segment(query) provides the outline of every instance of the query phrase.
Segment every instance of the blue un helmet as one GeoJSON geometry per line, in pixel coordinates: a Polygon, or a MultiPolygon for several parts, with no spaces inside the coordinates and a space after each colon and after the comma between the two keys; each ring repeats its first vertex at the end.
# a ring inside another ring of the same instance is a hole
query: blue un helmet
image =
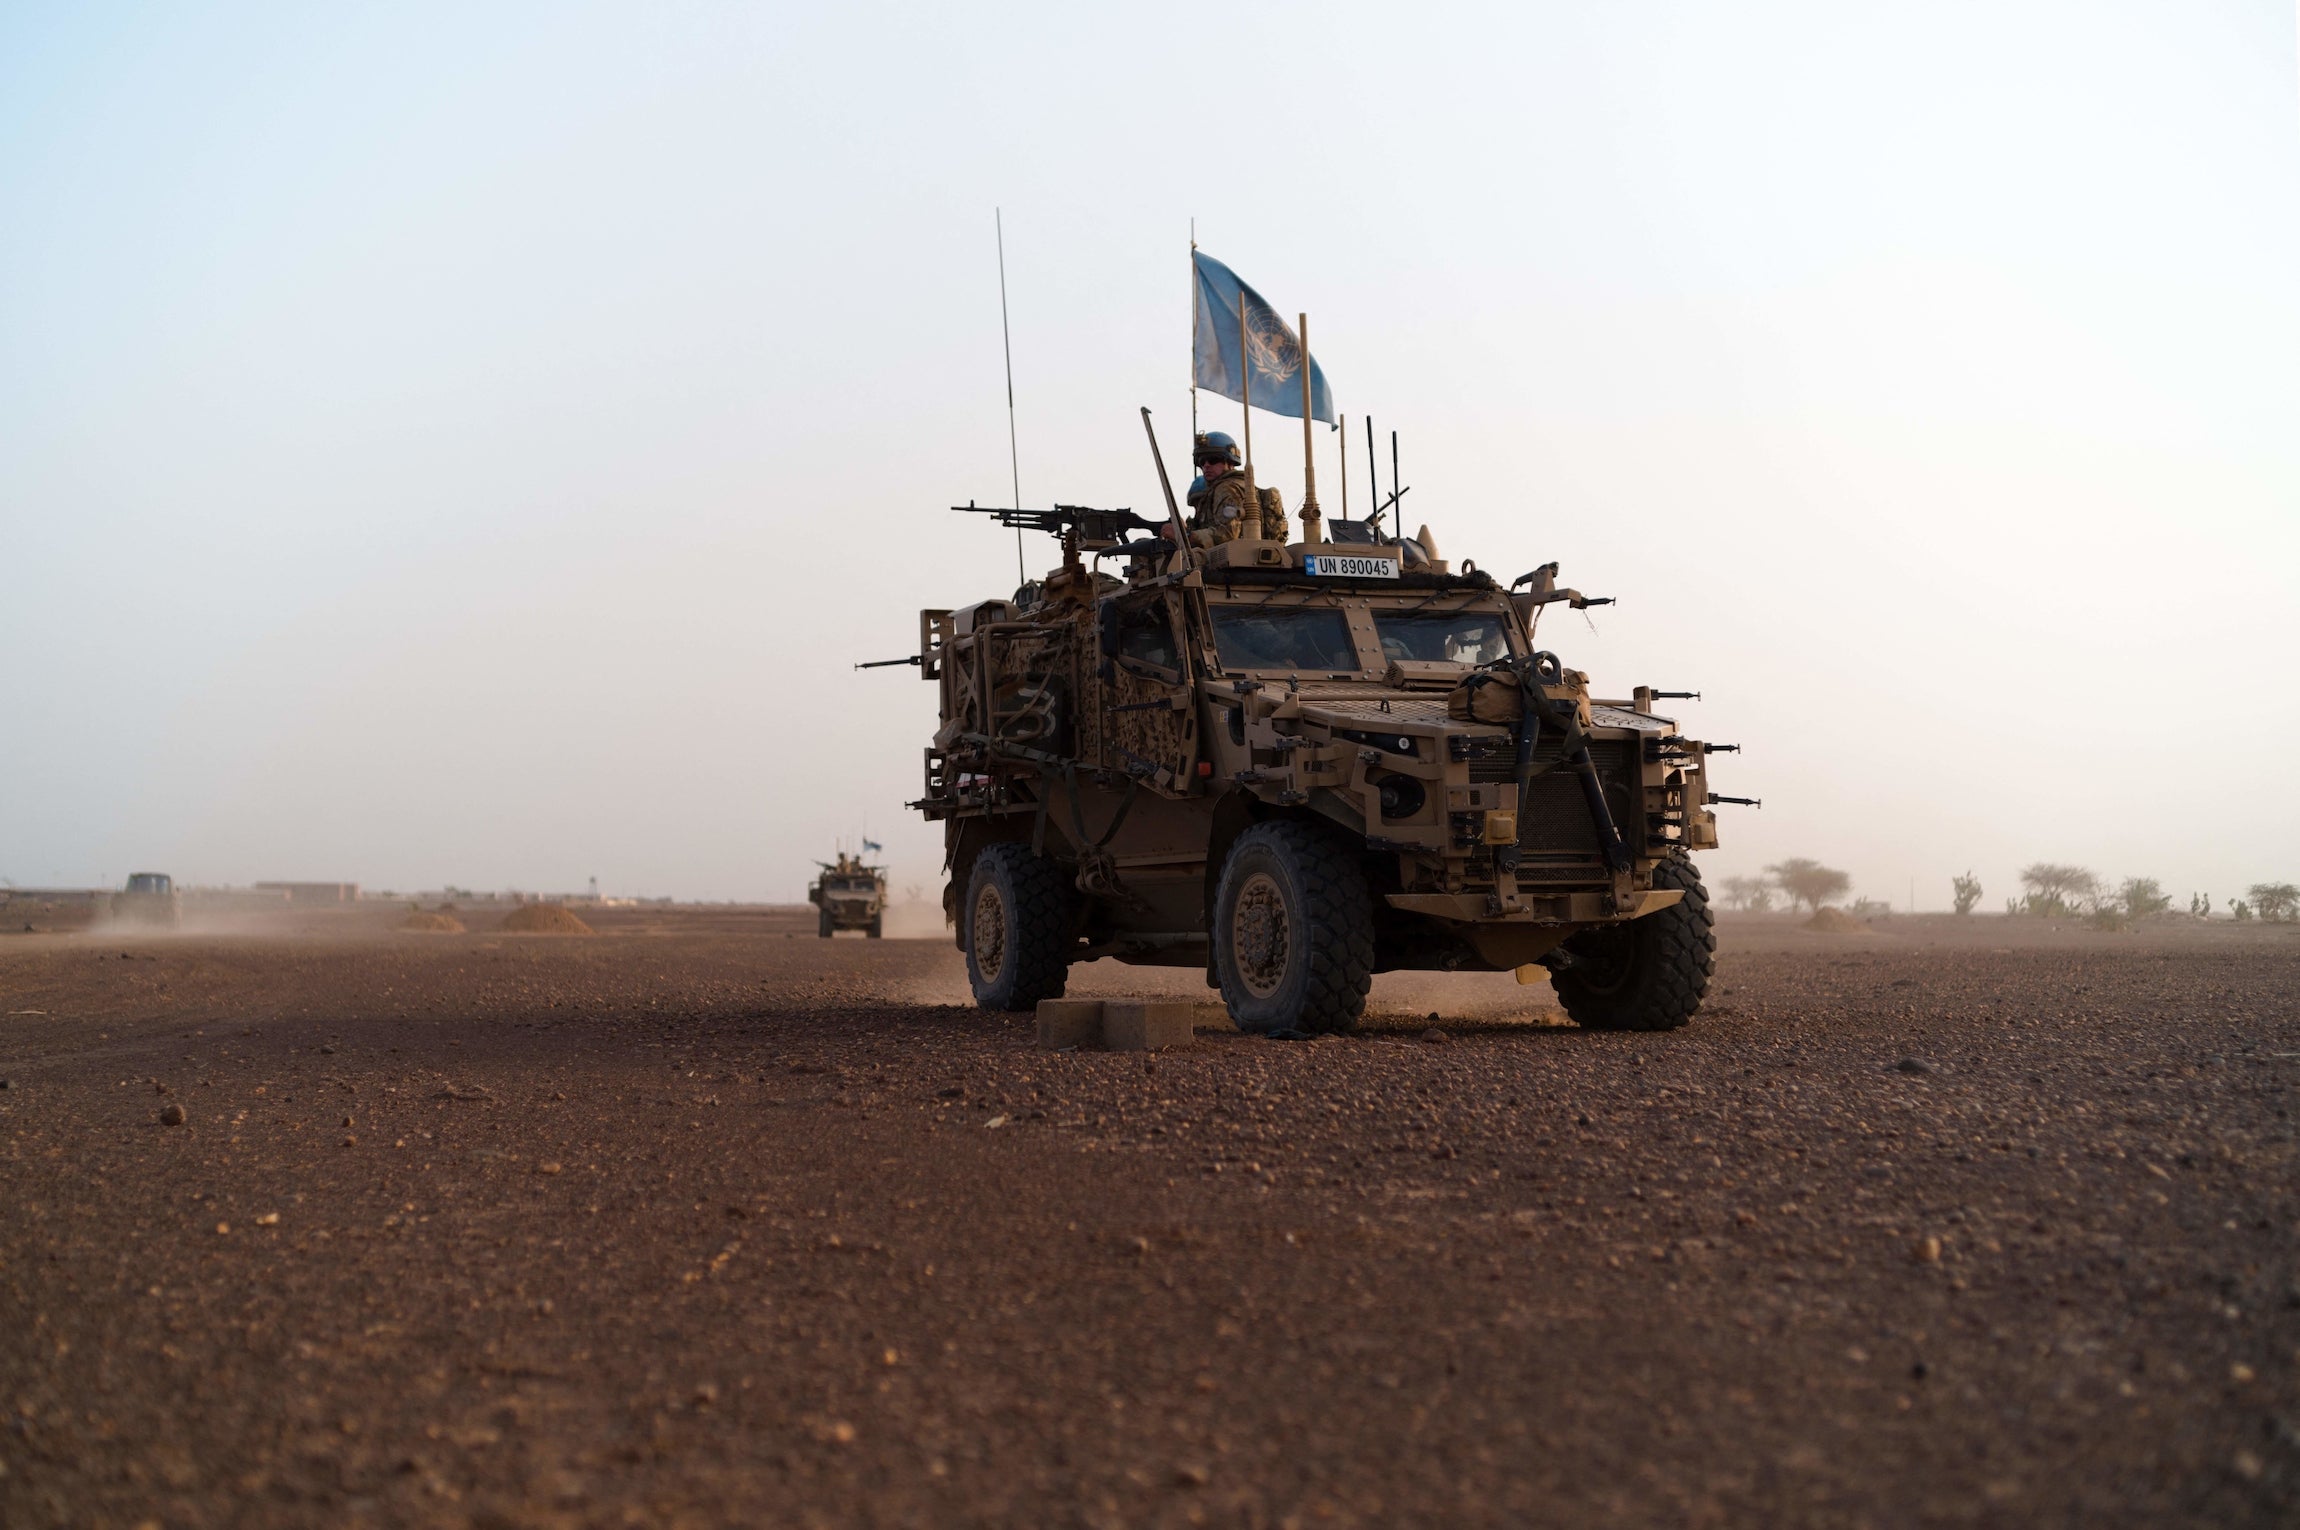
{"type": "Polygon", "coordinates": [[[1192,460],[1196,465],[1212,461],[1222,461],[1233,467],[1242,466],[1242,456],[1235,440],[1224,432],[1206,432],[1197,437],[1192,460]]]}

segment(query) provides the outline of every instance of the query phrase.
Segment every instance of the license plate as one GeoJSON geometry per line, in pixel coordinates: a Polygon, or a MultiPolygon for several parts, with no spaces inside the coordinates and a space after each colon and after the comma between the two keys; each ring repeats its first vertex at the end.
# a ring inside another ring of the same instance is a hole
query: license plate
{"type": "Polygon", "coordinates": [[[1304,562],[1305,571],[1313,576],[1394,579],[1398,577],[1399,563],[1393,559],[1335,555],[1305,555],[1304,562]]]}

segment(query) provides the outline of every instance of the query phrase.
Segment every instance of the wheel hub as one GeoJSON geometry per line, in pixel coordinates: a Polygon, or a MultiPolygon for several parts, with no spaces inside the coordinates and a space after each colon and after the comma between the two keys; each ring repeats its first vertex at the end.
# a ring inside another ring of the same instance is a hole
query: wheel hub
{"type": "Polygon", "coordinates": [[[1231,922],[1230,940],[1234,963],[1241,981],[1256,998],[1269,998],[1283,982],[1289,951],[1289,933],[1284,894],[1274,878],[1265,872],[1256,872],[1246,879],[1235,900],[1231,922]]]}
{"type": "Polygon", "coordinates": [[[985,885],[977,895],[972,914],[970,947],[978,970],[986,981],[1001,970],[1007,938],[1007,920],[1003,902],[995,886],[985,885]]]}

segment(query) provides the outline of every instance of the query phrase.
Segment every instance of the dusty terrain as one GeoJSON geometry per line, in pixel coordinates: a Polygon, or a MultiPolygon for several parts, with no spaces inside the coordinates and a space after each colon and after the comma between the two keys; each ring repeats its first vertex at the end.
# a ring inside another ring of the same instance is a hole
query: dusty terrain
{"type": "MultiPolygon", "coordinates": [[[[1858,937],[1729,924],[1710,1011],[1672,1037],[1600,1036],[1545,1022],[1549,994],[1502,979],[1379,980],[1377,1027],[1353,1039],[1289,1044],[1218,1035],[1160,1057],[1035,1052],[1026,1020],[975,1013],[945,943],[812,939],[803,913],[604,916],[596,937],[504,936],[466,910],[469,935],[392,934],[374,920],[305,921],[299,934],[0,937],[0,1525],[1351,1524],[2292,1525],[2300,1502],[2300,930],[2102,933],[1906,920],[1858,937]]],[[[1193,975],[1093,968],[1073,991],[1197,991],[1193,975]]]]}

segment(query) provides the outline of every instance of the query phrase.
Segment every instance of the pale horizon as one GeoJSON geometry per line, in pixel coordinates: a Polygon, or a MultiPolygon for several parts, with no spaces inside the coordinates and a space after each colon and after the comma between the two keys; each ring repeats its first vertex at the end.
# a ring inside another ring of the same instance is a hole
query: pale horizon
{"type": "MultiPolygon", "coordinates": [[[[1712,786],[1766,806],[1723,809],[1710,884],[1798,855],[1848,870],[1855,895],[1942,911],[1968,868],[1997,912],[2033,860],[2158,880],[2176,903],[2300,877],[2300,809],[2276,772],[2300,744],[2300,690],[2288,677],[2300,581],[2300,76],[2292,7],[2102,8],[2061,2],[1882,15],[1780,3],[1726,15],[1535,8],[1169,13],[1156,28],[1065,10],[631,10],[14,12],[0,29],[0,693],[0,879],[107,887],[142,869],[201,884],[334,879],[410,891],[459,887],[793,903],[837,841],[883,840],[892,889],[940,889],[940,831],[913,815],[934,699],[913,671],[848,667],[913,651],[917,613],[1010,590],[1013,535],[944,507],[1011,497],[993,208],[1003,211],[1023,500],[1157,506],[1137,408],[1153,408],[1170,468],[1187,456],[1188,232],[1311,333],[1351,432],[1349,496],[1363,510],[1363,415],[1400,432],[1409,521],[1505,580],[1543,561],[1618,606],[1545,618],[1541,640],[1611,696],[1641,684],[1704,692],[1678,714],[1701,736],[1745,746],[1712,762],[1712,786]],[[1203,38],[1257,62],[1254,142],[1207,121],[1203,38]]],[[[1300,424],[1257,414],[1257,468],[1297,501],[1300,424]]],[[[1334,436],[1319,432],[1321,500],[1340,508],[1334,436]]],[[[1237,405],[1205,399],[1207,426],[1238,431],[1237,405]]]]}

